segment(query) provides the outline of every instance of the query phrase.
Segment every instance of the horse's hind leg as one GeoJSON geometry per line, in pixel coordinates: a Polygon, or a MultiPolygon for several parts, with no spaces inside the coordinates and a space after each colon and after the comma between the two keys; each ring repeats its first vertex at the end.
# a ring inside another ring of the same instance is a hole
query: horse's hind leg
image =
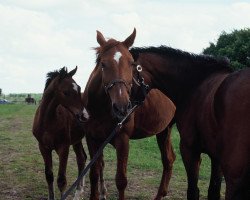
{"type": "MultiPolygon", "coordinates": [[[[85,152],[82,144],[81,141],[77,143],[78,144],[73,145],[73,148],[76,155],[76,157],[78,168],[78,176],[80,175],[85,166],[86,161],[87,157],[86,153],[85,152]]],[[[80,199],[80,197],[84,190],[84,181],[85,177],[84,176],[77,186],[74,198],[74,200],[76,200],[80,199]]]]}
{"type": "Polygon", "coordinates": [[[39,148],[44,160],[45,168],[45,173],[46,179],[48,186],[49,195],[48,196],[48,200],[54,200],[54,190],[53,183],[54,179],[52,167],[52,150],[48,149],[44,147],[39,143],[39,148]]]}
{"type": "Polygon", "coordinates": [[[162,175],[160,186],[158,190],[157,197],[156,195],[155,200],[159,200],[166,196],[168,189],[169,182],[171,177],[172,173],[173,164],[175,160],[175,156],[172,145],[171,140],[171,128],[169,127],[167,127],[164,131],[156,135],[158,144],[161,154],[162,162],[163,166],[163,170],[162,175]]]}
{"type": "Polygon", "coordinates": [[[211,175],[209,187],[208,194],[208,200],[219,200],[220,198],[220,193],[222,178],[222,174],[221,169],[219,163],[215,160],[211,158],[211,175]]]}
{"type": "Polygon", "coordinates": [[[58,187],[60,191],[62,197],[64,191],[65,191],[67,183],[66,177],[66,173],[67,163],[69,151],[69,145],[62,145],[62,146],[56,149],[56,151],[59,157],[59,166],[57,182],[58,187]]]}

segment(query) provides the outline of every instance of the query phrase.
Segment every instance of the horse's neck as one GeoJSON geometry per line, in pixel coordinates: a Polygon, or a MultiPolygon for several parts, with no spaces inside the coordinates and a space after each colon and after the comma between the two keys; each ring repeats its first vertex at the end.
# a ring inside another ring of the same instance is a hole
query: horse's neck
{"type": "Polygon", "coordinates": [[[40,119],[42,119],[42,124],[49,124],[46,122],[50,122],[56,119],[56,110],[58,105],[59,105],[52,93],[44,95],[40,106],[40,119]]]}
{"type": "Polygon", "coordinates": [[[95,93],[91,93],[88,97],[89,98],[88,103],[88,108],[89,108],[91,113],[95,115],[100,115],[104,114],[106,115],[110,110],[111,109],[110,102],[108,99],[107,94],[103,91],[105,90],[102,90],[98,92],[96,91],[95,93]]]}
{"type": "Polygon", "coordinates": [[[98,115],[107,114],[107,113],[109,110],[110,106],[110,102],[106,93],[102,85],[101,77],[100,76],[94,77],[92,74],[91,76],[91,80],[89,80],[85,90],[84,92],[83,99],[86,103],[87,110],[89,111],[91,115],[98,115]]]}
{"type": "MultiPolygon", "coordinates": [[[[191,61],[178,59],[174,60],[170,58],[168,62],[162,58],[156,58],[159,60],[151,60],[147,62],[144,62],[145,70],[146,70],[145,74],[151,82],[152,87],[160,90],[172,100],[176,105],[185,101],[191,96],[194,90],[200,86],[203,81],[209,77],[214,73],[222,73],[222,71],[211,70],[211,66],[206,65],[198,66],[200,65],[191,61]]],[[[212,66],[215,70],[216,67],[217,66],[212,66]]],[[[150,57],[146,58],[150,60],[150,57]]]]}

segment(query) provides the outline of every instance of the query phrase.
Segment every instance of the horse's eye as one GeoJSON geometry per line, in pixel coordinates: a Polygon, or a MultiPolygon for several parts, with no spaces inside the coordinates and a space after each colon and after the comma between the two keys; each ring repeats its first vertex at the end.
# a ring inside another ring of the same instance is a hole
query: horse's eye
{"type": "Polygon", "coordinates": [[[131,64],[132,67],[135,67],[136,66],[136,62],[132,61],[131,64]]]}
{"type": "Polygon", "coordinates": [[[106,66],[102,61],[101,64],[101,68],[105,68],[106,66]]]}
{"type": "Polygon", "coordinates": [[[71,94],[67,91],[65,91],[62,93],[66,96],[69,96],[71,94]]]}

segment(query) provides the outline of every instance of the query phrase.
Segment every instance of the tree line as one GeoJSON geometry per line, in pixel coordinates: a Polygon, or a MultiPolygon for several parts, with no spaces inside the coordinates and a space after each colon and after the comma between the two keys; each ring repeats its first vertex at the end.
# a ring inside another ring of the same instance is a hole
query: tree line
{"type": "Polygon", "coordinates": [[[246,67],[250,67],[250,28],[246,28],[248,29],[236,30],[232,31],[231,33],[227,33],[224,31],[221,33],[216,43],[212,43],[211,41],[209,46],[203,50],[203,54],[207,54],[212,55],[218,57],[227,57],[230,61],[230,63],[233,69],[236,70],[242,69],[246,67]]]}

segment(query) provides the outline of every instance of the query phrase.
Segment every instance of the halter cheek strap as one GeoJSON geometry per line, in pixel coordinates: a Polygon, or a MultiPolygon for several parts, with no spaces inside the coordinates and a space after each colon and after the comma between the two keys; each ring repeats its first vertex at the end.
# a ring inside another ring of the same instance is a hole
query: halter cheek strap
{"type": "Polygon", "coordinates": [[[133,76],[133,79],[136,84],[140,89],[142,94],[144,95],[138,99],[137,100],[135,96],[134,98],[136,99],[133,103],[139,105],[143,103],[150,89],[149,85],[144,82],[144,78],[142,77],[140,73],[142,72],[142,66],[138,64],[137,66],[136,64],[136,77],[133,76]]]}

